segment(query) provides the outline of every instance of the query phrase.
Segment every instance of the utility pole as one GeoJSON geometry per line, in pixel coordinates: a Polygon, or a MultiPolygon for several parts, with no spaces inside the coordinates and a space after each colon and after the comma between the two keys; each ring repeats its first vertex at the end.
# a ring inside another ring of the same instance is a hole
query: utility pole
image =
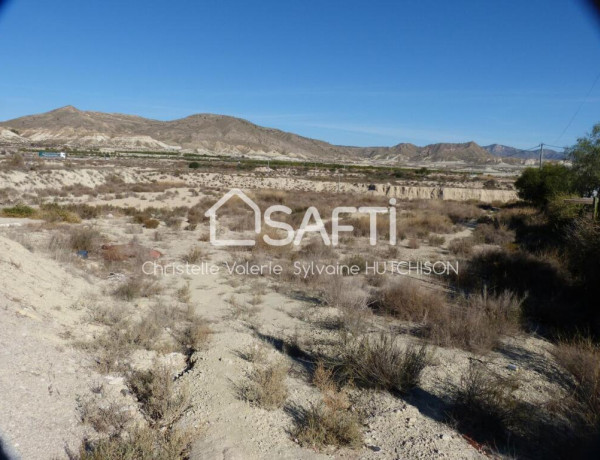
{"type": "Polygon", "coordinates": [[[540,169],[542,168],[543,156],[544,147],[544,143],[541,143],[540,146],[539,167],[540,169]]]}

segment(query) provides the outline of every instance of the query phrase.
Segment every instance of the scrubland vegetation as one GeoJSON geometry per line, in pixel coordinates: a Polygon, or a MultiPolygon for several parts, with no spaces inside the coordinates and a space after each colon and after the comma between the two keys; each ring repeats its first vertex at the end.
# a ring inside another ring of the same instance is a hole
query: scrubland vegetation
{"type": "MultiPolygon", "coordinates": [[[[203,214],[222,196],[222,190],[202,190],[190,206],[141,208],[109,204],[93,205],[82,202],[13,204],[2,209],[2,216],[31,218],[36,223],[12,237],[28,248],[103,280],[103,300],[91,299],[84,318],[91,333],[74,337],[71,344],[91,356],[90,370],[104,376],[123,379],[125,399],[113,400],[101,384],[78,402],[81,422],[91,430],[70,458],[91,459],[153,458],[162,459],[188,458],[202,431],[188,418],[199,403],[193,378],[221,373],[222,392],[233,395],[229,402],[277,425],[283,443],[321,451],[365,452],[367,425],[383,414],[372,403],[385,398],[419,407],[419,412],[454,431],[479,453],[499,457],[538,458],[594,457],[600,446],[600,318],[597,306],[600,290],[600,227],[587,206],[563,201],[565,197],[600,187],[591,157],[598,154],[598,129],[573,149],[574,167],[568,170],[556,165],[525,171],[516,184],[524,201],[507,204],[418,200],[397,202],[398,227],[392,230],[386,217],[377,221],[378,246],[369,245],[370,222],[361,215],[344,215],[341,224],[353,226],[336,248],[323,245],[318,236],[306,238],[300,246],[273,247],[260,241],[252,248],[214,249],[207,241],[203,214]],[[224,275],[210,286],[188,279],[172,282],[143,274],[139,268],[146,261],[195,263],[230,260],[253,263],[275,262],[286,268],[283,276],[261,275],[251,281],[224,275]],[[424,260],[459,261],[459,274],[441,278],[366,271],[375,260],[424,260]],[[340,263],[358,267],[357,274],[290,276],[293,263],[340,263]],[[210,355],[210,342],[225,334],[238,334],[244,345],[238,349],[226,340],[210,355]],[[209,312],[212,306],[219,313],[211,323],[198,312],[209,312]],[[390,232],[396,230],[397,246],[389,246],[390,232]],[[168,365],[167,359],[180,359],[179,368],[168,365]]],[[[256,190],[248,193],[261,209],[283,203],[293,211],[281,219],[297,227],[309,206],[316,206],[331,232],[330,214],[334,206],[389,206],[387,196],[362,195],[256,190]]],[[[240,200],[232,199],[221,208],[223,221],[233,233],[253,232],[253,215],[240,200]]],[[[177,183],[127,184],[113,176],[108,189],[89,193],[172,193],[177,183]]],[[[278,230],[268,230],[269,237],[280,238],[278,230]]]]}

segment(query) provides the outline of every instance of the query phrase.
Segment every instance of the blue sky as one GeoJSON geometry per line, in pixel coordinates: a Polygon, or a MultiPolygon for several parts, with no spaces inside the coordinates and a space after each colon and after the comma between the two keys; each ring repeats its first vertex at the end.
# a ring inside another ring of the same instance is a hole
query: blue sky
{"type": "Polygon", "coordinates": [[[159,119],[173,119],[204,111],[242,117],[256,123],[340,144],[355,145],[391,145],[401,142],[426,143],[475,141],[483,145],[496,142],[526,148],[542,142],[567,146],[600,121],[600,81],[586,100],[586,96],[600,70],[600,23],[584,3],[576,0],[426,0],[392,1],[318,0],[102,1],[63,0],[56,2],[36,0],[0,1],[6,5],[0,12],[0,120],[8,119],[72,104],[80,109],[128,113],[159,119]],[[559,137],[582,102],[583,106],[565,135],[559,137]]]}

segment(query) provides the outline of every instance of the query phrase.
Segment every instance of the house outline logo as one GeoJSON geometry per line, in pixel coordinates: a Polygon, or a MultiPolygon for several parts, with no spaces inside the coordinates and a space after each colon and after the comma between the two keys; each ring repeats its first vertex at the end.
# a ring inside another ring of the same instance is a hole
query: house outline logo
{"type": "Polygon", "coordinates": [[[238,196],[243,201],[254,211],[254,230],[256,234],[260,234],[261,230],[261,211],[257,204],[241,190],[237,188],[233,188],[222,197],[210,208],[206,211],[204,215],[210,218],[210,224],[209,228],[210,238],[210,243],[215,246],[254,246],[256,243],[255,239],[241,240],[220,240],[216,238],[217,224],[217,210],[225,204],[230,199],[234,196],[238,196]]]}

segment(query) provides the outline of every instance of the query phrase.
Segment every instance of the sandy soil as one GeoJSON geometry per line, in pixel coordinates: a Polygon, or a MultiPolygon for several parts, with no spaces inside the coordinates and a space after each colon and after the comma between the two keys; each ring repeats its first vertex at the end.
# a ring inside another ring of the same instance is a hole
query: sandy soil
{"type": "MultiPolygon", "coordinates": [[[[448,386],[456,385],[474,355],[460,350],[436,348],[418,389],[403,400],[381,391],[352,389],[353,405],[365,414],[363,446],[355,450],[327,448],[320,451],[301,447],[291,433],[295,422],[292,409],[318,402],[321,394],[311,383],[302,360],[285,353],[276,343],[296,338],[311,352],[336,340],[336,331],[322,326],[338,312],[291,290],[278,278],[228,274],[224,264],[244,255],[212,247],[197,232],[168,228],[162,222],[157,231],[132,224],[128,218],[105,216],[74,225],[94,227],[113,243],[126,243],[134,237],[139,244],[162,252],[161,263],[179,262],[193,247],[201,247],[206,263],[220,268],[217,274],[166,276],[158,279],[163,290],[152,297],[135,299],[126,306],[138,315],[159,305],[177,305],[177,289],[189,284],[190,294],[189,305],[209,322],[213,333],[207,348],[196,353],[194,367],[180,378],[192,387],[192,405],[179,424],[201,428],[190,455],[195,459],[301,459],[324,458],[364,459],[437,458],[484,458],[483,453],[445,421],[448,386]],[[244,360],[244,352],[256,346],[266,346],[268,359],[285,361],[291,368],[285,380],[290,392],[284,408],[268,411],[249,404],[240,397],[239,390],[256,364],[244,360]],[[232,315],[232,295],[240,304],[248,304],[257,290],[262,292],[259,306],[251,315],[232,315]]],[[[114,270],[94,253],[86,261],[66,252],[59,255],[48,250],[48,241],[64,227],[24,219],[0,219],[0,323],[3,329],[0,338],[0,439],[6,448],[27,459],[66,458],[68,449],[76,450],[91,428],[82,425],[78,404],[101,386],[121,404],[135,411],[137,407],[120,374],[100,375],[92,354],[77,344],[98,336],[103,327],[91,320],[96,309],[121,303],[111,293],[116,285],[114,270]]],[[[206,191],[207,187],[300,190],[336,190],[337,183],[282,177],[263,177],[209,173],[174,175],[157,171],[132,168],[118,173],[127,183],[182,182],[186,185],[173,187],[169,192],[134,194],[130,196],[62,197],[62,201],[137,207],[192,206],[203,196],[189,187],[206,191]]],[[[523,398],[540,405],[556,389],[547,376],[555,371],[550,358],[551,345],[537,337],[507,337],[504,348],[484,356],[488,366],[500,375],[511,375],[510,364],[517,366],[523,398]]],[[[0,186],[30,193],[64,185],[100,186],[114,172],[112,168],[25,174],[10,172],[0,173],[0,186]]],[[[450,239],[468,236],[472,230],[467,228],[447,236],[443,248],[425,245],[411,250],[402,241],[396,255],[398,261],[447,257],[446,246],[450,239]]],[[[438,187],[387,190],[379,185],[375,193],[408,198],[434,197],[438,198],[473,199],[473,192],[455,193],[438,187]]],[[[512,190],[479,191],[475,195],[484,201],[505,201],[514,197],[512,190]]],[[[136,351],[130,364],[135,368],[147,368],[157,353],[136,351]]],[[[186,366],[182,354],[176,352],[164,357],[178,373],[186,366]]],[[[365,184],[341,183],[344,191],[365,192],[365,184]]],[[[373,332],[389,326],[385,319],[374,319],[373,332]]],[[[400,338],[405,344],[415,339],[405,334],[400,338]]],[[[348,250],[360,253],[361,247],[348,250]]]]}

